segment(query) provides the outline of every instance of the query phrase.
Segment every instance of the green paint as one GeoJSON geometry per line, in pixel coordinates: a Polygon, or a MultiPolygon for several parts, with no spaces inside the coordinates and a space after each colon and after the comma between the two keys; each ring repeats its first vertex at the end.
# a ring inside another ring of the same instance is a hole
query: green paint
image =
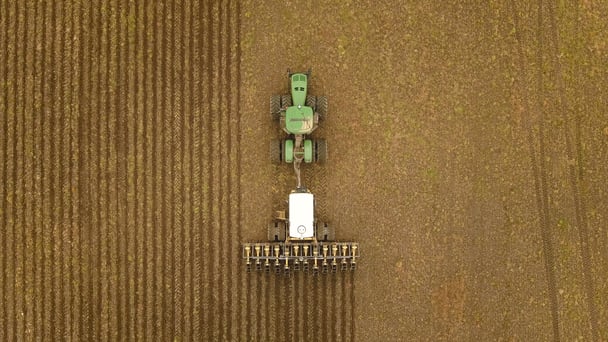
{"type": "Polygon", "coordinates": [[[284,161],[288,163],[294,162],[293,161],[293,140],[289,140],[289,139],[285,141],[284,156],[284,161]]]}
{"type": "Polygon", "coordinates": [[[305,140],[304,143],[304,161],[307,163],[311,163],[313,160],[313,156],[312,141],[310,140],[305,140]]]}
{"type": "Polygon", "coordinates": [[[307,134],[311,133],[314,127],[314,116],[312,108],[304,106],[295,106],[295,105],[288,108],[286,112],[286,119],[285,119],[287,131],[292,134],[307,134]]]}
{"type": "Polygon", "coordinates": [[[291,84],[292,104],[295,106],[304,106],[305,104],[307,92],[307,75],[302,73],[296,73],[291,76],[291,84]]]}

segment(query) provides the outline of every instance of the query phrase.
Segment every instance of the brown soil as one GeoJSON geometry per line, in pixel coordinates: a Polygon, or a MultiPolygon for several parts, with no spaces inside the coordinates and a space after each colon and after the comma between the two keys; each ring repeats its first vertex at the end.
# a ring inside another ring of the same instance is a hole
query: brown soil
{"type": "Polygon", "coordinates": [[[608,87],[605,13],[608,5],[600,2],[493,1],[472,6],[458,2],[334,2],[259,1],[147,2],[44,2],[0,1],[0,288],[0,340],[197,340],[220,341],[348,340],[373,341],[430,340],[608,340],[608,193],[608,130],[605,91],[608,87]],[[267,141],[283,136],[267,112],[269,96],[287,91],[286,68],[313,69],[310,93],[329,96],[329,117],[313,135],[329,141],[329,163],[304,167],[304,182],[317,196],[320,216],[335,226],[337,239],[359,241],[362,255],[357,272],[317,277],[298,274],[292,278],[244,272],[239,243],[265,239],[265,226],[295,183],[291,167],[270,165],[267,141]]]}

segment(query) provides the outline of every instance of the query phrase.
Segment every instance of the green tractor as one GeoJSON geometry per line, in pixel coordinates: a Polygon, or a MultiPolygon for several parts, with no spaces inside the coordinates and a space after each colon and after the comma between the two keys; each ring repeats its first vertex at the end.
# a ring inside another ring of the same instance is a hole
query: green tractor
{"type": "Polygon", "coordinates": [[[282,162],[289,163],[294,163],[294,168],[298,171],[300,162],[311,163],[324,163],[327,158],[327,145],[325,139],[318,139],[314,140],[307,137],[318,127],[318,122],[326,119],[327,115],[328,102],[326,96],[314,96],[307,93],[308,83],[310,76],[310,69],[306,72],[299,72],[293,73],[288,70],[289,83],[291,95],[273,95],[270,100],[270,113],[273,120],[279,122],[283,130],[289,135],[288,139],[271,141],[270,150],[272,163],[278,164],[282,162]]]}

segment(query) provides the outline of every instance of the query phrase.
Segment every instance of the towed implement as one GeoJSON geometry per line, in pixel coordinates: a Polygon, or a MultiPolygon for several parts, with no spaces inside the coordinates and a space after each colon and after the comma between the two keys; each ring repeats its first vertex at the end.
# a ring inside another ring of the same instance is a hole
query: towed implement
{"type": "Polygon", "coordinates": [[[246,267],[247,271],[255,270],[269,272],[273,269],[277,273],[303,270],[314,274],[350,270],[355,270],[359,253],[358,243],[350,242],[334,241],[334,230],[328,224],[316,220],[314,210],[315,201],[314,195],[304,188],[298,188],[290,193],[287,217],[284,211],[278,212],[277,218],[268,225],[268,242],[247,243],[243,244],[243,257],[246,261],[246,267]]]}

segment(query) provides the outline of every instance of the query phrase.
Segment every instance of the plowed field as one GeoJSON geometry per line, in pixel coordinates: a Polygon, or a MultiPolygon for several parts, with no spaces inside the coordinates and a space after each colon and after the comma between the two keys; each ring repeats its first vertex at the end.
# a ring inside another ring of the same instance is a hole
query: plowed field
{"type": "Polygon", "coordinates": [[[1,1],[0,9],[0,341],[16,340],[379,341],[608,340],[608,122],[606,90],[608,86],[608,3],[597,1],[418,1],[329,2],[313,1],[1,1]],[[286,69],[305,70],[312,67],[310,93],[329,97],[328,118],[313,135],[328,140],[329,163],[303,167],[304,183],[317,197],[319,217],[334,224],[338,240],[359,241],[362,256],[354,273],[286,277],[244,272],[240,243],[265,240],[267,224],[295,184],[291,166],[270,164],[268,142],[283,135],[268,113],[269,97],[287,91],[286,69]]]}

